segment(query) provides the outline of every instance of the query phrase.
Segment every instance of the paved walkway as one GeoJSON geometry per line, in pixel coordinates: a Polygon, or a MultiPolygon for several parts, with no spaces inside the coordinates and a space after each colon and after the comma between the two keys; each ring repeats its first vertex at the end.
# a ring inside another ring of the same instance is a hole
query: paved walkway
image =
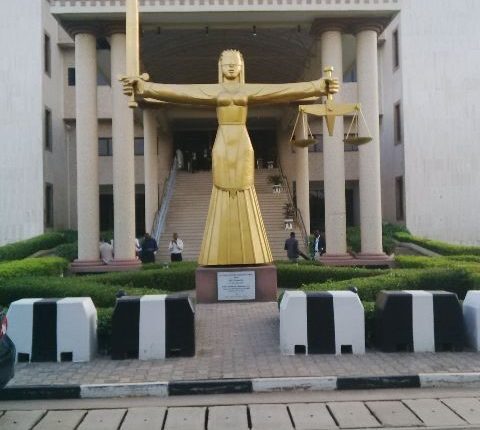
{"type": "Polygon", "coordinates": [[[236,403],[228,405],[193,406],[176,407],[158,406],[143,407],[82,409],[41,409],[0,411],[0,429],[5,430],[127,430],[246,430],[250,429],[265,430],[296,430],[396,428],[463,429],[478,429],[480,424],[480,400],[476,397],[464,397],[462,398],[435,398],[371,401],[338,401],[299,403],[293,399],[288,403],[236,403]]]}
{"type": "Polygon", "coordinates": [[[19,363],[16,368],[16,375],[9,385],[54,384],[80,384],[144,382],[199,379],[316,376],[367,376],[408,375],[422,373],[453,372],[480,372],[480,354],[471,352],[455,353],[397,353],[389,354],[369,351],[363,356],[348,355],[338,356],[325,355],[295,356],[281,356],[279,350],[279,326],[278,309],[276,303],[244,303],[196,305],[196,356],[192,358],[175,358],[149,361],[129,360],[114,361],[107,357],[99,357],[88,363],[19,363]]]}

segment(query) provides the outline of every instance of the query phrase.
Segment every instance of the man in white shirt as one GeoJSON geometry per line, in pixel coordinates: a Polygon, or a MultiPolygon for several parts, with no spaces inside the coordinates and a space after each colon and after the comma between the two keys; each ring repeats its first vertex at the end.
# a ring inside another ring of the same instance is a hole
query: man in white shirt
{"type": "Polygon", "coordinates": [[[100,248],[99,246],[100,252],[100,257],[104,264],[108,264],[112,261],[114,257],[113,250],[113,246],[112,244],[107,242],[103,237],[100,242],[100,248]]]}
{"type": "Polygon", "coordinates": [[[182,253],[184,245],[182,240],[178,237],[177,233],[173,233],[173,238],[170,242],[169,245],[169,249],[171,256],[171,261],[173,262],[178,261],[182,261],[182,253]]]}

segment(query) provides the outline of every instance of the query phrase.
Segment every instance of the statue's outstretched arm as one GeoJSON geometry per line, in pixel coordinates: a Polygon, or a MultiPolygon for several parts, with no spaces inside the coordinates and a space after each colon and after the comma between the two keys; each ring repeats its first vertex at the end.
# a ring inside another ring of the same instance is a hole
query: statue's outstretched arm
{"type": "Polygon", "coordinates": [[[182,104],[209,105],[216,105],[217,96],[219,92],[219,85],[215,84],[192,84],[188,85],[164,84],[147,82],[139,77],[125,77],[121,79],[124,87],[124,94],[129,95],[134,92],[136,96],[145,99],[153,99],[166,102],[182,104]]]}
{"type": "Polygon", "coordinates": [[[312,97],[318,97],[338,92],[339,89],[338,80],[334,79],[322,79],[324,78],[315,81],[295,83],[277,84],[246,84],[246,88],[249,99],[249,104],[276,103],[290,102],[312,97]]]}

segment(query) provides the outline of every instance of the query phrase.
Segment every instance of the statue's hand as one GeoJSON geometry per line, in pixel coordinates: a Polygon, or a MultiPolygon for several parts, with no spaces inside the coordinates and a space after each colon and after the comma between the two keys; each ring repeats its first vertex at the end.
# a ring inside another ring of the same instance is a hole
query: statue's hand
{"type": "Polygon", "coordinates": [[[339,92],[340,88],[340,84],[338,79],[336,78],[324,78],[325,82],[326,92],[328,94],[335,94],[339,92]]]}
{"type": "Polygon", "coordinates": [[[124,76],[118,77],[123,86],[123,93],[128,96],[130,96],[138,94],[142,94],[144,91],[144,85],[147,79],[146,80],[143,74],[142,76],[124,76]]]}

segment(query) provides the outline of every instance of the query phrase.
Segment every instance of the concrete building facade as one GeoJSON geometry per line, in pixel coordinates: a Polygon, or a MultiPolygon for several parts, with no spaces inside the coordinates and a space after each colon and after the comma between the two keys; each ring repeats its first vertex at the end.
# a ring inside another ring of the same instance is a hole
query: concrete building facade
{"type": "MultiPolygon", "coordinates": [[[[318,143],[308,150],[291,147],[290,138],[296,114],[296,106],[273,106],[250,109],[248,124],[258,159],[276,159],[295,193],[305,219],[310,218],[307,228],[326,228],[332,254],[344,254],[344,226],[358,224],[370,229],[364,253],[378,253],[378,220],[405,224],[414,234],[455,243],[480,245],[480,236],[475,220],[480,204],[474,193],[480,187],[480,174],[476,168],[480,150],[475,141],[479,125],[476,116],[480,91],[474,71],[480,63],[478,33],[474,21],[480,8],[474,0],[294,0],[140,0],[141,23],[141,57],[144,71],[151,73],[154,82],[176,83],[215,82],[217,57],[223,49],[236,48],[244,53],[248,82],[294,82],[319,78],[325,65],[334,64],[343,86],[337,102],[362,102],[371,134],[378,133],[378,155],[368,149],[338,145],[350,124],[350,117],[337,121],[336,147],[328,137],[320,119],[310,117],[309,126],[318,143]],[[337,196],[345,189],[345,201],[337,196]]],[[[0,87],[5,97],[0,111],[0,244],[28,238],[51,228],[78,228],[93,232],[82,259],[93,259],[99,230],[114,229],[114,206],[125,204],[136,208],[134,227],[137,234],[150,229],[156,202],[172,164],[174,150],[194,138],[208,150],[216,129],[214,111],[168,105],[145,113],[138,109],[132,112],[132,131],[124,131],[126,113],[120,113],[116,73],[121,70],[122,31],[125,7],[124,0],[41,0],[33,6],[26,0],[9,3],[0,19],[1,74],[0,87]],[[116,198],[113,185],[124,179],[126,157],[115,161],[114,141],[127,133],[132,136],[129,184],[119,186],[116,198]],[[82,199],[77,177],[93,184],[82,199]],[[88,143],[88,154],[82,152],[87,146],[78,147],[78,139],[88,143]]],[[[117,231],[130,229],[121,224],[117,231]]]]}

